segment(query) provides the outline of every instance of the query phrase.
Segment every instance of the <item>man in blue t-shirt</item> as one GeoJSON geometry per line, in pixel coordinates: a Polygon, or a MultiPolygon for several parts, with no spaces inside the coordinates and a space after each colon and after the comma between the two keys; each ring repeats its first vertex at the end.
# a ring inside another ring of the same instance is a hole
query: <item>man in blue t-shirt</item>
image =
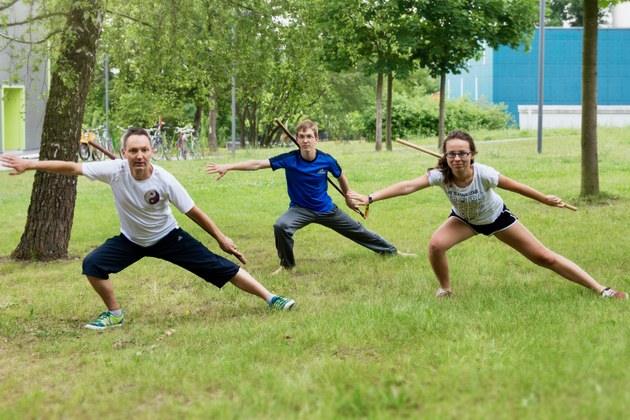
{"type": "MultiPolygon", "coordinates": [[[[300,149],[279,155],[266,160],[252,160],[231,164],[217,164],[210,162],[207,168],[207,174],[218,174],[217,181],[231,170],[256,170],[268,168],[275,170],[284,168],[291,207],[274,223],[275,240],[281,266],[273,274],[292,269],[296,265],[293,250],[293,236],[296,231],[311,223],[317,223],[330,228],[359,244],[381,254],[396,254],[407,255],[397,251],[396,247],[377,234],[367,229],[336,206],[327,192],[327,176],[329,172],[339,180],[340,187],[344,194],[349,190],[348,181],[336,160],[331,156],[316,149],[318,141],[318,126],[313,122],[305,119],[297,127],[297,140],[300,149]]],[[[346,204],[356,212],[357,206],[353,201],[346,197],[346,204]]]]}

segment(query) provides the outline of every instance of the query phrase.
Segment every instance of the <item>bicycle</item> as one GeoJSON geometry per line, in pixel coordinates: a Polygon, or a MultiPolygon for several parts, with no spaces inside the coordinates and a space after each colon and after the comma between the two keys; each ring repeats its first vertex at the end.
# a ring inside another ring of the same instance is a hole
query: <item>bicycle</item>
{"type": "Polygon", "coordinates": [[[166,143],[162,131],[167,129],[167,127],[159,125],[159,124],[147,130],[151,136],[151,140],[152,146],[154,150],[153,158],[157,160],[165,159],[170,161],[171,145],[166,143]]]}
{"type": "Polygon", "coordinates": [[[194,132],[193,128],[189,126],[183,127],[175,127],[175,135],[176,139],[172,142],[176,145],[176,155],[178,160],[180,159],[185,160],[189,158],[189,155],[192,159],[191,141],[193,132],[194,132]]]}
{"type": "Polygon", "coordinates": [[[190,147],[191,153],[193,159],[198,158],[203,158],[204,156],[204,150],[202,144],[199,140],[198,136],[195,136],[194,133],[191,137],[190,143],[190,147]]]}
{"type": "MultiPolygon", "coordinates": [[[[112,139],[109,134],[105,126],[101,125],[95,129],[97,136],[96,136],[98,144],[105,150],[114,156],[115,151],[112,139]],[[99,130],[101,130],[102,135],[99,135],[99,130]]],[[[101,156],[102,160],[105,156],[101,156]]]]}
{"type": "Polygon", "coordinates": [[[81,160],[86,161],[90,159],[94,160],[94,161],[102,159],[103,155],[100,151],[92,146],[90,142],[94,143],[98,143],[98,134],[92,129],[83,128],[81,132],[80,142],[79,149],[78,153],[81,160]]]}

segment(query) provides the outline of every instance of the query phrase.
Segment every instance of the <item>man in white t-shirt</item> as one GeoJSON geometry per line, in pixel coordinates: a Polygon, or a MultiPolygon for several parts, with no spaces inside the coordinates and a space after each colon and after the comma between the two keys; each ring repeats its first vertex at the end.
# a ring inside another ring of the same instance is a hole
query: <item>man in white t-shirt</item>
{"type": "Polygon", "coordinates": [[[209,217],[195,205],[191,197],[179,182],[169,172],[149,162],[153,153],[149,135],[144,128],[129,128],[123,137],[122,152],[124,159],[104,162],[81,163],[62,161],[32,161],[9,155],[0,156],[0,164],[14,170],[10,175],[17,175],[29,170],[38,170],[72,176],[83,175],[92,180],[98,180],[109,184],[114,194],[114,201],[121,225],[121,234],[111,238],[90,253],[83,261],[83,272],[108,309],[93,322],[86,324],[86,328],[99,330],[123,325],[124,316],[115,294],[109,274],[118,272],[142,258],[148,256],[163,259],[178,265],[220,288],[228,282],[245,291],[265,299],[271,308],[290,310],[295,304],[294,300],[272,294],[246,271],[230,261],[213,253],[202,244],[178,226],[170,207],[170,202],[181,212],[185,214],[215,239],[222,250],[233,255],[245,264],[246,260],[231,239],[224,235],[209,217]]]}

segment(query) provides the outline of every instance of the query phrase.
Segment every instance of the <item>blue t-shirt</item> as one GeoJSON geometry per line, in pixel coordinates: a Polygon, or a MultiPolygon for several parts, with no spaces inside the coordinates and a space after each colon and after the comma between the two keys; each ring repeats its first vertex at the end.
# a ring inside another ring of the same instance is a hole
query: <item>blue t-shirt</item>
{"type": "Polygon", "coordinates": [[[301,155],[299,149],[270,158],[269,160],[273,171],[284,167],[291,207],[296,205],[317,212],[328,212],[334,208],[334,204],[327,192],[327,175],[329,171],[337,179],[342,173],[342,169],[333,157],[321,151],[316,150],[316,158],[312,161],[305,160],[301,155]]]}

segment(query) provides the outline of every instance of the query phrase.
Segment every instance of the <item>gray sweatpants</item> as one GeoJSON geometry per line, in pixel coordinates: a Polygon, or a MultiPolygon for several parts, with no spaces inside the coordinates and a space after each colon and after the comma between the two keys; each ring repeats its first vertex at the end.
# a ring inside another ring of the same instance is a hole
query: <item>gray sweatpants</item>
{"type": "Polygon", "coordinates": [[[293,236],[297,230],[311,223],[317,223],[332,229],[351,240],[375,252],[383,254],[395,254],[397,251],[396,247],[377,234],[367,229],[360,223],[356,221],[336,206],[329,212],[315,212],[299,206],[293,206],[280,216],[274,225],[275,242],[281,265],[286,268],[291,268],[296,265],[293,250],[294,243],[293,236]]]}

